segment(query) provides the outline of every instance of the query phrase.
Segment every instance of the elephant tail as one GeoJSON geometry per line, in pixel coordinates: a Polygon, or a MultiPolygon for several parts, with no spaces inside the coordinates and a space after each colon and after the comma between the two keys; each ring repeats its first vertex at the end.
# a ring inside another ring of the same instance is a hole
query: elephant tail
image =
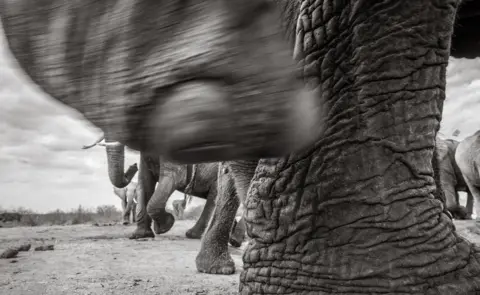
{"type": "Polygon", "coordinates": [[[193,164],[191,165],[187,165],[186,180],[186,186],[184,192],[185,192],[184,197],[184,207],[192,201],[192,196],[191,194],[194,188],[194,185],[197,172],[197,165],[193,164]]]}

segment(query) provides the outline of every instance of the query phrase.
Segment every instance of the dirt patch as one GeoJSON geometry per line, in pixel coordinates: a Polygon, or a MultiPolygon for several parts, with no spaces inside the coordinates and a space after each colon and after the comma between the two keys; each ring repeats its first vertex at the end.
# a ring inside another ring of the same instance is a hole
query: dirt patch
{"type": "MultiPolygon", "coordinates": [[[[236,263],[237,273],[231,276],[202,274],[196,270],[195,259],[200,247],[200,241],[187,239],[184,234],[195,222],[186,220],[177,222],[169,233],[152,239],[145,239],[141,241],[130,240],[126,237],[135,229],[134,225],[127,226],[117,225],[105,227],[88,225],[38,227],[4,228],[0,229],[0,253],[8,248],[29,243],[34,247],[45,245],[55,245],[54,251],[35,251],[21,252],[13,259],[0,259],[0,294],[18,295],[57,294],[113,294],[117,295],[134,294],[156,294],[167,295],[172,294],[221,295],[238,294],[239,271],[242,266],[242,257],[245,244],[239,249],[231,247],[230,252],[236,263]]],[[[473,225],[473,221],[455,221],[458,233],[480,245],[480,236],[469,230],[469,226],[473,225]]]]}
{"type": "Polygon", "coordinates": [[[57,294],[120,294],[160,294],[164,295],[173,294],[226,295],[238,293],[238,275],[242,265],[241,258],[243,251],[232,247],[230,250],[237,266],[237,273],[231,276],[209,275],[197,272],[195,265],[195,258],[200,248],[200,240],[190,240],[185,237],[185,233],[195,222],[187,220],[177,222],[169,233],[142,241],[129,240],[127,236],[135,229],[134,225],[127,226],[119,225],[103,227],[89,224],[68,226],[0,228],[0,253],[8,248],[30,243],[33,248],[46,245],[54,245],[54,251],[35,251],[21,252],[13,259],[0,259],[0,294],[18,295],[57,294]]]}

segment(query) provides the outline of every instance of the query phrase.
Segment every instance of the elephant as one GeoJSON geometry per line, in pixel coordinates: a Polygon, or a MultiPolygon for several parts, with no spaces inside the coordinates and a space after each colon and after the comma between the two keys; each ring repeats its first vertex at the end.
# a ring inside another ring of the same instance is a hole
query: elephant
{"type": "MultiPolygon", "coordinates": [[[[477,294],[480,290],[480,248],[457,233],[440,200],[443,194],[435,152],[435,138],[441,123],[449,57],[474,58],[480,55],[477,29],[480,18],[478,1],[443,0],[371,1],[354,0],[210,1],[100,1],[75,2],[55,0],[46,1],[0,0],[0,14],[9,48],[22,69],[45,93],[79,112],[111,138],[133,149],[184,164],[222,161],[259,160],[247,189],[244,214],[250,241],[244,255],[239,290],[240,294],[477,294]]],[[[231,168],[237,190],[237,176],[231,168]]]]}
{"type": "Polygon", "coordinates": [[[248,186],[258,161],[242,161],[234,167],[243,168],[242,173],[243,178],[236,178],[231,168],[234,164],[227,162],[220,162],[218,172],[218,194],[214,214],[202,241],[201,248],[196,258],[196,267],[199,272],[215,274],[231,274],[235,273],[235,264],[228,250],[228,243],[236,247],[240,247],[245,237],[246,225],[244,217],[237,221],[235,216],[240,204],[245,199],[246,191],[242,189],[248,186]],[[231,229],[225,225],[232,225],[231,229]],[[246,182],[238,182],[244,179],[246,182]]]}
{"type": "Polygon", "coordinates": [[[461,171],[460,170],[455,159],[455,155],[459,142],[452,139],[442,139],[437,134],[436,143],[436,147],[439,166],[440,177],[442,188],[445,194],[445,203],[446,209],[450,211],[452,215],[455,219],[470,219],[473,211],[473,197],[469,190],[461,171]],[[467,201],[466,208],[460,205],[458,191],[463,191],[467,193],[467,201]]]}
{"type": "MultiPolygon", "coordinates": [[[[477,224],[480,220],[480,175],[479,171],[480,167],[480,131],[478,131],[473,134],[463,139],[457,146],[455,154],[455,160],[470,192],[473,196],[474,200],[474,204],[471,205],[475,207],[476,219],[477,224]]],[[[476,232],[480,233],[479,228],[474,228],[476,232]]]]}
{"type": "Polygon", "coordinates": [[[124,225],[128,225],[130,222],[130,214],[132,217],[132,222],[135,223],[136,221],[136,207],[138,190],[138,182],[131,181],[126,187],[122,188],[118,188],[113,185],[113,190],[115,194],[121,199],[122,209],[122,221],[124,225]]]}
{"type": "MultiPolygon", "coordinates": [[[[228,243],[235,247],[240,247],[245,238],[246,230],[245,219],[236,220],[235,216],[240,204],[240,200],[235,188],[232,175],[228,173],[228,164],[212,163],[197,164],[193,170],[189,172],[185,165],[179,165],[166,161],[161,161],[141,153],[141,163],[139,171],[139,179],[147,188],[152,186],[149,179],[158,179],[158,184],[151,200],[142,190],[143,186],[139,184],[137,193],[139,206],[137,213],[137,228],[129,239],[136,239],[154,237],[151,227],[152,219],[149,214],[154,215],[156,211],[161,211],[160,217],[167,216],[166,221],[153,222],[155,233],[159,234],[167,232],[173,225],[174,217],[169,213],[165,211],[166,202],[174,190],[191,193],[196,196],[207,196],[207,201],[201,216],[194,227],[185,233],[188,238],[200,238],[206,228],[214,206],[215,210],[207,233],[202,241],[202,245],[196,260],[197,269],[201,272],[216,274],[233,274],[235,270],[235,265],[228,251],[228,243]]],[[[107,150],[108,164],[109,169],[115,167],[123,171],[123,166],[115,163],[115,159],[124,158],[124,146],[117,142],[101,142],[106,138],[102,136],[95,143],[82,147],[88,149],[97,145],[111,147],[110,151],[107,150]],[[118,152],[112,155],[112,149],[118,152]]],[[[186,194],[184,200],[177,203],[184,209],[187,203],[191,201],[191,197],[186,194]]],[[[121,175],[111,171],[108,175],[121,175]]],[[[250,167],[250,176],[253,176],[253,171],[250,167]]]]}
{"type": "MultiPolygon", "coordinates": [[[[218,165],[214,163],[207,163],[195,165],[180,165],[167,161],[162,161],[158,158],[141,152],[140,157],[141,161],[138,179],[140,184],[137,190],[137,201],[139,205],[137,212],[137,227],[130,237],[132,239],[146,238],[156,236],[151,228],[152,221],[155,234],[162,234],[168,232],[174,224],[175,220],[174,216],[166,210],[166,203],[175,190],[205,199],[207,200],[201,215],[194,226],[186,232],[186,237],[193,239],[200,239],[207,226],[214,208],[217,194],[217,175],[218,165]]],[[[87,149],[97,145],[106,146],[109,175],[117,175],[121,178],[128,178],[122,175],[124,167],[122,160],[119,164],[119,159],[124,159],[124,146],[118,143],[102,143],[106,136],[101,136],[95,143],[82,147],[87,149]]],[[[111,178],[112,184],[122,182],[121,180],[111,178]]],[[[185,196],[185,205],[187,198],[185,196]]]]}

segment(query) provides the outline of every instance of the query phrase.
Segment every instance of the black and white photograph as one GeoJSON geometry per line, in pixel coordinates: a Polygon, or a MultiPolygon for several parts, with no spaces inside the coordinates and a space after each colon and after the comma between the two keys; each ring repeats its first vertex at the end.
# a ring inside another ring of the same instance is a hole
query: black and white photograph
{"type": "Polygon", "coordinates": [[[194,1],[144,0],[0,0],[0,295],[255,295],[259,294],[338,295],[380,294],[411,295],[480,295],[480,0],[198,0],[194,1]]]}

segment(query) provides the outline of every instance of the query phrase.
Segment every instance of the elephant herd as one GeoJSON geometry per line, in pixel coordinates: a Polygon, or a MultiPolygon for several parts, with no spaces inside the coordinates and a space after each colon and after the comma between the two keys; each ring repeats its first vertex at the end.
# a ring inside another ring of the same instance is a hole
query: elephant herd
{"type": "MultiPolygon", "coordinates": [[[[469,209],[461,210],[456,199],[456,191],[467,188],[476,204],[479,200],[478,153],[478,134],[458,143],[453,162],[448,141],[443,146],[443,155],[437,149],[436,137],[441,124],[446,85],[446,69],[450,58],[480,58],[480,2],[473,0],[387,0],[383,1],[343,0],[234,1],[230,0],[168,1],[133,0],[129,1],[0,0],[0,15],[8,46],[19,66],[33,82],[54,99],[76,110],[105,134],[107,149],[114,159],[109,174],[112,184],[120,189],[128,184],[138,168],[132,167],[124,171],[124,157],[119,151],[124,145],[141,152],[139,179],[145,179],[139,205],[145,211],[143,233],[148,234],[149,217],[156,231],[165,231],[173,221],[155,202],[155,185],[166,173],[156,167],[165,161],[185,165],[219,163],[215,207],[196,260],[199,271],[230,273],[227,242],[235,214],[241,199],[249,242],[244,252],[239,291],[243,294],[477,294],[480,290],[480,248],[458,233],[444,204],[458,217],[469,217],[469,209]],[[448,158],[450,162],[442,173],[440,161],[448,158]]],[[[174,180],[166,183],[167,192],[173,190],[174,180]]],[[[474,222],[472,228],[480,228],[480,222],[474,222]]],[[[479,221],[479,206],[474,206],[479,221]]]]}
{"type": "MultiPolygon", "coordinates": [[[[157,234],[163,234],[169,231],[174,224],[175,219],[173,215],[166,211],[166,203],[175,190],[206,200],[202,213],[194,226],[186,232],[186,238],[200,239],[204,233],[215,209],[215,218],[213,218],[206,238],[202,240],[202,247],[197,259],[197,269],[202,272],[220,274],[231,274],[235,272],[235,266],[228,252],[228,243],[236,247],[240,247],[244,239],[246,230],[243,218],[236,222],[235,217],[240,203],[231,177],[228,173],[228,169],[224,163],[202,163],[194,165],[180,165],[141,153],[140,158],[140,168],[135,164],[129,167],[120,181],[110,178],[113,185],[121,182],[123,187],[113,186],[114,193],[122,200],[123,218],[123,223],[128,225],[130,216],[137,226],[134,232],[130,235],[130,239],[137,239],[153,237],[157,234]],[[138,168],[139,172],[138,183],[131,181],[138,168]],[[212,253],[211,249],[221,249],[216,253],[212,253]]],[[[124,146],[117,142],[103,143],[104,135],[94,143],[82,148],[87,149],[97,145],[107,147],[107,155],[109,175],[123,175],[113,169],[123,170],[124,146]]],[[[182,205],[186,205],[185,199],[182,205]]]]}
{"type": "MultiPolygon", "coordinates": [[[[165,210],[167,201],[175,189],[207,200],[201,215],[192,229],[187,231],[186,237],[194,239],[200,239],[208,225],[218,197],[220,206],[230,202],[232,207],[227,210],[223,208],[216,208],[218,215],[212,222],[212,227],[218,230],[223,227],[223,231],[231,228],[229,234],[224,233],[224,237],[230,236],[229,243],[237,247],[242,244],[245,233],[244,220],[237,224],[236,220],[232,218],[237,202],[228,199],[238,197],[237,193],[227,193],[228,189],[235,190],[232,178],[227,176],[228,166],[224,163],[211,163],[192,165],[182,165],[143,156],[140,168],[140,184],[148,186],[152,185],[144,180],[154,179],[158,184],[153,193],[145,194],[138,183],[131,181],[122,188],[113,187],[114,192],[122,200],[123,218],[123,223],[128,224],[131,213],[133,222],[136,223],[136,203],[141,203],[138,213],[137,229],[131,234],[130,239],[154,237],[153,231],[157,234],[162,234],[168,232],[174,224],[174,216],[165,210]],[[154,230],[150,229],[152,221],[154,230]]],[[[480,130],[461,142],[451,139],[444,139],[438,135],[436,139],[436,155],[438,159],[440,180],[444,195],[444,206],[454,219],[472,219],[475,195],[475,204],[480,204],[480,176],[479,172],[480,164],[480,130]],[[467,200],[466,207],[461,205],[458,192],[467,192],[467,200]]],[[[230,258],[225,265],[214,264],[218,257],[210,257],[202,259],[197,259],[197,269],[203,272],[229,274],[235,271],[233,263],[230,258]]],[[[93,144],[88,146],[84,146],[84,149],[99,145],[116,147],[118,153],[123,155],[124,146],[117,142],[108,144],[100,142],[105,138],[103,137],[93,144]]],[[[112,162],[120,158],[113,156],[111,150],[107,152],[109,170],[120,166],[112,162]]],[[[204,239],[201,251],[208,252],[206,247],[215,247],[215,241],[204,239]]],[[[184,210],[186,205],[186,199],[177,203],[175,210],[184,210]]],[[[255,161],[250,169],[252,174],[256,165],[255,161]]],[[[226,245],[226,238],[221,239],[226,245]]],[[[206,254],[200,253],[199,258],[206,254]]],[[[220,258],[223,253],[218,253],[220,258]]]]}

